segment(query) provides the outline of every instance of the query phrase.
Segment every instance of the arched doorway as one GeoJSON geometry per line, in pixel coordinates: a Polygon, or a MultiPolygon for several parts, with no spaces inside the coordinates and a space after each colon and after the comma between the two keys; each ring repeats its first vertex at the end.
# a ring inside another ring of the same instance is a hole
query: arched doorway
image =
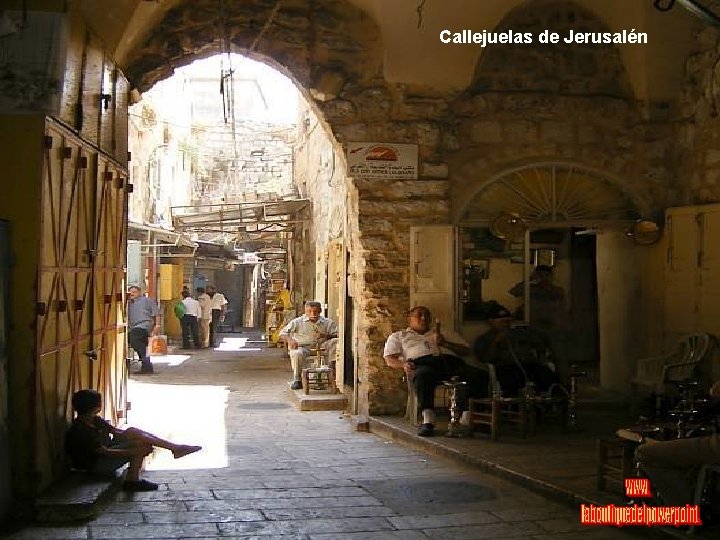
{"type": "Polygon", "coordinates": [[[541,161],[505,169],[479,184],[457,215],[461,277],[460,319],[462,332],[470,338],[480,330],[483,303],[494,299],[509,308],[518,320],[531,325],[550,324],[560,330],[557,355],[563,358],[564,369],[576,363],[590,372],[592,378],[604,386],[620,389],[631,365],[633,324],[631,299],[637,290],[638,273],[637,254],[632,243],[624,238],[627,228],[645,213],[638,198],[623,190],[621,180],[598,170],[580,164],[551,161],[541,161]],[[565,307],[561,317],[549,324],[539,304],[534,310],[529,292],[533,268],[542,265],[551,267],[555,285],[564,289],[565,307]]]}

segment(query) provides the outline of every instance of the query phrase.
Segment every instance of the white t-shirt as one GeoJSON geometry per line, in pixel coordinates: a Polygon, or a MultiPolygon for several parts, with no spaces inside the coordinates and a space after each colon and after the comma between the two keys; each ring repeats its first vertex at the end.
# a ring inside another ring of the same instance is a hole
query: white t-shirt
{"type": "Polygon", "coordinates": [[[199,302],[191,297],[185,297],[182,301],[186,308],[186,315],[190,315],[194,316],[198,318],[201,316],[201,308],[199,302]]]}
{"type": "MultiPolygon", "coordinates": [[[[436,333],[433,328],[424,334],[421,334],[407,327],[405,330],[395,332],[389,336],[385,344],[383,356],[385,357],[398,354],[404,357],[405,360],[411,360],[429,355],[444,355],[459,356],[447,347],[437,347],[436,342],[436,333]]],[[[467,342],[458,334],[451,330],[442,330],[441,334],[446,341],[461,345],[468,346],[467,342]]]]}
{"type": "Polygon", "coordinates": [[[225,297],[222,293],[217,292],[210,298],[210,306],[212,310],[220,310],[223,306],[229,304],[225,297]]]}

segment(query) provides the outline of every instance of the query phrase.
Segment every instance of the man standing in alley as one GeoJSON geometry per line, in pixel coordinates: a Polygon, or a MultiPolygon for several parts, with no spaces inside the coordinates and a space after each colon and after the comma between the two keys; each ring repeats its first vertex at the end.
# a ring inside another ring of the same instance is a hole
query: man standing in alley
{"type": "Polygon", "coordinates": [[[228,302],[222,293],[217,292],[215,285],[207,285],[206,290],[207,294],[210,298],[211,316],[209,327],[209,347],[213,348],[217,346],[215,339],[220,323],[224,321],[226,311],[228,302]]]}
{"type": "Polygon", "coordinates": [[[183,299],[182,302],[185,307],[185,314],[181,317],[182,340],[182,346],[185,350],[191,348],[191,339],[194,346],[197,349],[201,348],[199,329],[199,319],[201,315],[201,307],[198,301],[191,297],[189,290],[185,289],[182,292],[183,299]]]}
{"type": "Polygon", "coordinates": [[[305,302],[303,315],[292,320],[282,329],[279,335],[279,339],[287,343],[293,375],[292,390],[302,389],[301,374],[305,358],[311,353],[311,348],[318,345],[327,351],[327,356],[330,361],[334,360],[338,331],[337,325],[334,321],[320,315],[322,308],[320,302],[314,301],[305,302]]]}
{"type": "Polygon", "coordinates": [[[128,334],[128,344],[137,354],[142,363],[140,374],[153,374],[153,367],[148,354],[149,335],[156,335],[160,330],[160,311],[156,301],[143,295],[139,286],[133,285],[128,288],[127,322],[128,334]]]}
{"type": "Polygon", "coordinates": [[[201,312],[199,320],[199,326],[201,346],[206,349],[209,345],[209,331],[211,319],[211,300],[204,287],[196,287],[196,298],[200,306],[201,312]]]}

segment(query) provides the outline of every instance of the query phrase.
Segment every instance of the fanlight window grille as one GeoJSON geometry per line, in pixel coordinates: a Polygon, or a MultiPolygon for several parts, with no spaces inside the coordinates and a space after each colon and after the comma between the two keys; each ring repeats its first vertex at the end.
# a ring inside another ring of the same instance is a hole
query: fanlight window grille
{"type": "Polygon", "coordinates": [[[636,206],[626,194],[600,174],[590,170],[566,165],[548,164],[516,169],[505,174],[481,189],[465,209],[463,223],[491,222],[500,212],[517,214],[528,223],[547,225],[557,224],[580,226],[599,221],[629,221],[638,218],[636,206]]]}

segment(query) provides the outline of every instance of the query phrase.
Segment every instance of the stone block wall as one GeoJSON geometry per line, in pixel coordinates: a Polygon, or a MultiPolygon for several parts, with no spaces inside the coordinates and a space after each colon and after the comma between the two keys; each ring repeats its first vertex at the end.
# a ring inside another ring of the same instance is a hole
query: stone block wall
{"type": "Polygon", "coordinates": [[[686,85],[680,98],[677,115],[678,135],[676,142],[677,167],[670,184],[669,206],[715,203],[720,201],[720,68],[719,64],[720,52],[720,34],[715,28],[705,28],[697,37],[697,47],[688,58],[686,64],[686,85]]]}

